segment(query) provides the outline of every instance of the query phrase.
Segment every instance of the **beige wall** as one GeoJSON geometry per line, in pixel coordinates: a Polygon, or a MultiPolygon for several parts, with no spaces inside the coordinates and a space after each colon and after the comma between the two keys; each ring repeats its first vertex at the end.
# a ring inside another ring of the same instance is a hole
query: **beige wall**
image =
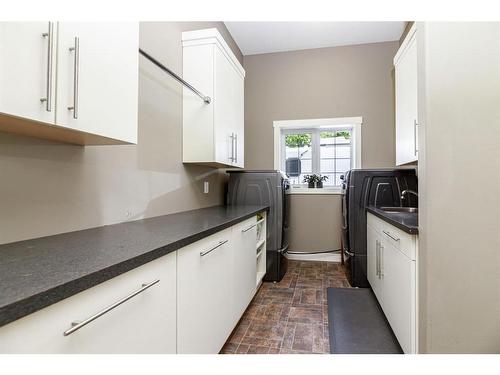
{"type": "MultiPolygon", "coordinates": [[[[19,240],[148,217],[214,205],[222,203],[222,185],[225,177],[215,169],[182,164],[182,87],[171,78],[141,57],[139,77],[139,124],[138,145],[126,146],[101,146],[83,147],[60,144],[4,134],[0,135],[0,244],[19,240]],[[210,183],[210,194],[203,194],[203,183],[207,179],[210,183]]],[[[181,31],[211,27],[218,27],[240,60],[242,57],[223,24],[211,22],[185,23],[168,22],[164,23],[140,23],[140,46],[178,73],[182,73],[181,31]]]]}
{"type": "MultiPolygon", "coordinates": [[[[246,70],[245,93],[245,161],[247,169],[273,169],[273,121],[303,119],[358,116],[363,116],[362,135],[362,166],[366,168],[390,167],[395,165],[395,148],[393,58],[400,43],[392,42],[245,56],[243,61],[246,70]]],[[[329,250],[338,248],[340,229],[340,195],[329,195],[313,196],[293,195],[292,200],[291,222],[292,230],[291,249],[299,251],[329,250]],[[317,228],[329,228],[328,232],[319,235],[317,228]],[[306,220],[303,210],[309,213],[306,220]]]]}
{"type": "Polygon", "coordinates": [[[245,160],[247,168],[273,168],[273,121],[303,119],[358,116],[363,116],[362,135],[362,159],[363,167],[382,167],[395,166],[394,94],[393,83],[393,58],[398,47],[398,42],[390,42],[351,46],[245,56],[244,65],[246,70],[245,93],[245,160]]]}
{"type": "Polygon", "coordinates": [[[304,195],[296,194],[291,197],[290,213],[291,211],[290,226],[292,229],[290,232],[290,251],[304,252],[332,250],[340,249],[341,234],[340,229],[342,224],[341,209],[341,201],[340,196],[324,195],[304,195]]]}
{"type": "Polygon", "coordinates": [[[421,351],[431,353],[500,353],[500,214],[500,105],[500,23],[418,23],[419,67],[419,198],[420,209],[419,218],[419,297],[421,351]]]}

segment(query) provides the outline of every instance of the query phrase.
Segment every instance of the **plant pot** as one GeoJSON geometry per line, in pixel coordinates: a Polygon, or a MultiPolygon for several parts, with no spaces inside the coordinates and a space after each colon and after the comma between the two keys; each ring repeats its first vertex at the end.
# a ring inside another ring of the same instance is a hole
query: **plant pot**
{"type": "Polygon", "coordinates": [[[309,182],[308,183],[308,188],[315,188],[315,182],[313,181],[309,182]]]}
{"type": "Polygon", "coordinates": [[[316,188],[323,188],[323,181],[317,181],[316,184],[316,188]]]}

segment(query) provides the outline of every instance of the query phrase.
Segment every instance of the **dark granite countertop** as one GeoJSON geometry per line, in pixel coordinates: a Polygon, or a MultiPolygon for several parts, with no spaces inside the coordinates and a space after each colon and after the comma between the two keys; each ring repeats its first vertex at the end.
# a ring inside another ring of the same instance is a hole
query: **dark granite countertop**
{"type": "Polygon", "coordinates": [[[387,212],[375,207],[369,206],[366,210],[371,213],[392,225],[393,225],[409,234],[418,234],[418,213],[397,212],[387,212]]]}
{"type": "Polygon", "coordinates": [[[144,264],[233,225],[267,209],[267,206],[217,206],[173,214],[45,237],[0,245],[0,326],[4,325],[144,264]]]}

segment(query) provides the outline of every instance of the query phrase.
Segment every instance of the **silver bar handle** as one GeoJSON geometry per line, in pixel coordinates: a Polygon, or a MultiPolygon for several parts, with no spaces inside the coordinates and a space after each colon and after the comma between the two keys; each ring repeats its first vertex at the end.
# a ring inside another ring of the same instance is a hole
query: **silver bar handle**
{"type": "Polygon", "coordinates": [[[238,161],[238,148],[237,135],[239,134],[235,133],[234,138],[235,147],[235,151],[234,162],[237,163],[238,161]]]}
{"type": "Polygon", "coordinates": [[[235,162],[236,160],[236,153],[235,149],[236,149],[235,145],[235,141],[236,137],[235,133],[232,133],[232,161],[235,162]]]}
{"type": "Polygon", "coordinates": [[[379,277],[383,277],[384,276],[383,265],[384,250],[384,246],[380,243],[379,248],[379,277]]]}
{"type": "Polygon", "coordinates": [[[378,240],[376,240],[376,275],[378,276],[380,275],[379,266],[379,254],[380,244],[378,240]]]}
{"type": "Polygon", "coordinates": [[[74,37],[74,47],[70,47],[69,50],[74,52],[74,61],[73,92],[73,106],[68,107],[68,110],[73,110],[73,118],[78,120],[79,100],[79,64],[80,56],[79,37],[74,37]]]}
{"type": "Polygon", "coordinates": [[[418,152],[417,141],[417,128],[418,124],[416,119],[414,119],[414,155],[416,156],[418,152]]]}
{"type": "Polygon", "coordinates": [[[111,305],[81,322],[75,322],[77,321],[71,323],[72,327],[62,333],[65,337],[71,334],[100,317],[110,311],[127,301],[139,294],[143,292],[147,289],[160,282],[160,280],[158,279],[154,281],[146,284],[142,284],[141,288],[111,305]]]}
{"type": "Polygon", "coordinates": [[[245,229],[242,230],[243,233],[248,231],[253,228],[257,226],[258,223],[255,223],[245,229]]]}
{"type": "Polygon", "coordinates": [[[233,162],[235,161],[234,152],[234,133],[231,133],[230,137],[231,139],[231,157],[230,155],[229,160],[233,162]]]}
{"type": "Polygon", "coordinates": [[[225,241],[221,241],[216,245],[209,249],[205,251],[200,252],[200,256],[202,257],[208,254],[228,242],[228,240],[223,240],[225,241]]]}
{"type": "Polygon", "coordinates": [[[263,222],[264,222],[265,219],[263,218],[257,221],[257,222],[253,224],[249,227],[245,229],[242,230],[242,232],[246,232],[259,224],[263,222]]]}
{"type": "Polygon", "coordinates": [[[46,105],[46,111],[51,112],[52,110],[52,84],[53,78],[52,80],[53,64],[53,47],[54,43],[53,39],[53,26],[54,28],[53,22],[48,22],[48,32],[42,33],[42,37],[47,39],[47,57],[46,88],[46,96],[39,100],[46,105]]]}
{"type": "Polygon", "coordinates": [[[397,238],[393,236],[388,232],[387,231],[383,231],[383,233],[395,241],[400,241],[400,238],[397,238]]]}

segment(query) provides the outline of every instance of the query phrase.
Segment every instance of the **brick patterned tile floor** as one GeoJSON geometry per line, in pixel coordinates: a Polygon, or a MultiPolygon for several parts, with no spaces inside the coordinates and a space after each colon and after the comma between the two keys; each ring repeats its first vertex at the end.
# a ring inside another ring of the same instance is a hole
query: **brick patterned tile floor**
{"type": "Polygon", "coordinates": [[[301,261],[288,261],[288,270],[282,281],[278,283],[263,283],[221,351],[221,354],[297,354],[330,353],[329,344],[326,287],[350,287],[340,263],[301,261]]]}

